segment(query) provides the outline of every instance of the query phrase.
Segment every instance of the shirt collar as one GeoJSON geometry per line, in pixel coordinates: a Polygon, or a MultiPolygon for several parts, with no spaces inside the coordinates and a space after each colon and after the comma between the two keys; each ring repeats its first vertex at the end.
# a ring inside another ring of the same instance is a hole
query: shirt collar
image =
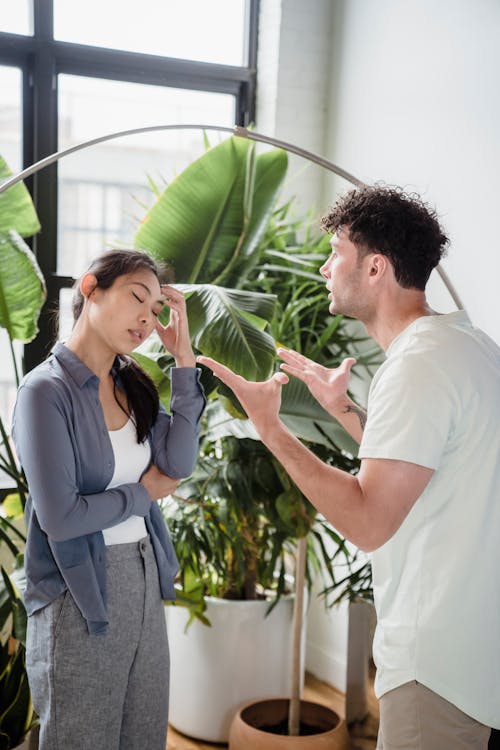
{"type": "Polygon", "coordinates": [[[63,344],[57,341],[51,352],[58,361],[69,374],[81,389],[92,377],[98,380],[98,376],[80,360],[76,354],[63,344]]]}
{"type": "Polygon", "coordinates": [[[427,327],[442,326],[442,325],[453,326],[471,327],[471,323],[467,314],[463,309],[450,313],[435,315],[421,316],[410,323],[391,343],[386,352],[386,357],[392,356],[402,350],[410,336],[416,331],[423,330],[427,327]]]}

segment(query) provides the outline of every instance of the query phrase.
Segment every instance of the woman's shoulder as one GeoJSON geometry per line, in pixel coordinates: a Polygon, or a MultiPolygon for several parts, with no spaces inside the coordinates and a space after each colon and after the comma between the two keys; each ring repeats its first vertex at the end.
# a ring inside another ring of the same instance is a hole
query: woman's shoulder
{"type": "Polygon", "coordinates": [[[55,396],[59,393],[66,393],[68,386],[68,377],[64,370],[53,355],[49,355],[47,359],[38,365],[25,375],[20,384],[19,391],[26,389],[35,392],[40,395],[44,395],[48,396],[52,394],[55,396]]]}

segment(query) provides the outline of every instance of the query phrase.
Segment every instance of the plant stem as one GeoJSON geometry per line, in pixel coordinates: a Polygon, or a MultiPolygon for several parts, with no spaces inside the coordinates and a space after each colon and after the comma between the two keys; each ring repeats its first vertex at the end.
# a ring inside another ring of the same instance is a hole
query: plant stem
{"type": "Polygon", "coordinates": [[[19,387],[20,381],[19,373],[13,344],[13,340],[9,333],[9,340],[13,366],[14,370],[16,385],[18,387],[19,387]]]}
{"type": "Polygon", "coordinates": [[[292,674],[292,684],[288,723],[288,735],[297,736],[300,732],[300,708],[301,686],[301,651],[303,616],[305,575],[307,548],[307,536],[299,538],[297,552],[295,582],[295,596],[293,616],[292,674]]]}

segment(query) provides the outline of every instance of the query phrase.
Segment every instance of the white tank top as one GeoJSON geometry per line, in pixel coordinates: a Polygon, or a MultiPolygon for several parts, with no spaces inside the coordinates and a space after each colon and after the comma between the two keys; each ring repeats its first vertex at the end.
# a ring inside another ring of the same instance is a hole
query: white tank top
{"type": "MultiPolygon", "coordinates": [[[[106,489],[133,482],[138,482],[151,459],[151,449],[147,440],[141,444],[137,443],[136,427],[130,418],[123,427],[117,430],[108,431],[114,453],[115,465],[113,476],[106,489]]],[[[107,546],[134,542],[147,536],[147,532],[144,517],[133,515],[124,521],[113,526],[103,530],[104,541],[107,546]]]]}

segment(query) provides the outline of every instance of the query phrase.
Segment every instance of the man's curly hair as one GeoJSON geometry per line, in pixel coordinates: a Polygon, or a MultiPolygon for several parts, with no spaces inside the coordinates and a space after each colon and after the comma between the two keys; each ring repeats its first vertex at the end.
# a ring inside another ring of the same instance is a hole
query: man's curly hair
{"type": "Polygon", "coordinates": [[[424,290],[431,272],[445,252],[448,240],[438,221],[435,211],[422,201],[417,194],[404,192],[401,188],[377,184],[353,189],[340,198],[329,213],[321,221],[322,229],[332,233],[341,227],[349,231],[349,238],[356,246],[361,257],[370,252],[380,253],[388,257],[392,264],[396,279],[402,287],[424,290]]]}

